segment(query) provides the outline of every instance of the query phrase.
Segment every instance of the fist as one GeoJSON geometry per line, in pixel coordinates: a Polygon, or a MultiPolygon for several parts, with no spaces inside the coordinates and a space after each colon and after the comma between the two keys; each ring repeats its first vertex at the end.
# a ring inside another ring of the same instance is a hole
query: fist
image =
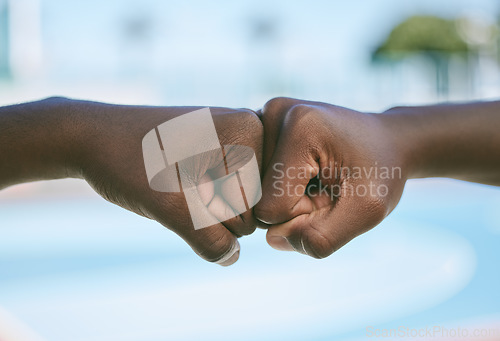
{"type": "MultiPolygon", "coordinates": [[[[162,192],[153,190],[148,182],[143,155],[142,141],[145,135],[159,125],[187,113],[200,109],[193,107],[142,107],[118,106],[86,102],[78,105],[76,110],[82,113],[80,122],[83,144],[76,156],[82,177],[103,197],[111,202],[138,214],[157,221],[183,238],[199,256],[208,261],[224,265],[230,265],[238,259],[239,251],[238,237],[252,233],[255,229],[256,221],[249,207],[240,214],[232,214],[230,219],[216,219],[214,224],[200,229],[194,228],[184,192],[162,192]]],[[[228,201],[217,193],[225,193],[228,197],[235,194],[223,189],[219,191],[212,185],[214,180],[226,174],[228,170],[241,163],[241,153],[230,147],[224,149],[225,159],[220,158],[216,153],[204,153],[188,162],[179,163],[178,173],[193,185],[198,199],[215,218],[227,216],[227,211],[234,209],[228,201]]],[[[263,139],[263,128],[260,120],[253,111],[243,109],[210,108],[220,145],[247,146],[254,152],[260,165],[263,139]]]]}
{"type": "Polygon", "coordinates": [[[281,250],[296,251],[318,258],[326,257],[357,236],[371,229],[385,218],[397,204],[401,196],[406,179],[405,170],[391,138],[390,131],[386,128],[380,115],[363,113],[328,104],[287,98],[277,98],[268,102],[260,113],[264,125],[265,137],[263,163],[265,171],[263,181],[263,197],[255,208],[256,218],[269,225],[267,240],[272,247],[281,250]]]}

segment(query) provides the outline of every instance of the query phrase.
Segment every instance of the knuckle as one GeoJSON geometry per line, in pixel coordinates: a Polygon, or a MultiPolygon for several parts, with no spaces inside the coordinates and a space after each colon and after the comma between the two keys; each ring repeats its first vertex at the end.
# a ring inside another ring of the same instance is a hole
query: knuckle
{"type": "Polygon", "coordinates": [[[243,145],[258,146],[260,141],[263,139],[264,129],[261,120],[253,111],[244,109],[239,109],[233,112],[229,115],[224,116],[219,122],[218,132],[220,140],[222,144],[238,145],[239,144],[243,145]]]}
{"type": "Polygon", "coordinates": [[[259,135],[257,136],[263,135],[263,126],[262,122],[255,112],[248,109],[243,109],[238,112],[234,114],[236,121],[237,119],[238,125],[236,125],[248,134],[252,135],[259,135]]]}
{"type": "Polygon", "coordinates": [[[259,132],[263,133],[263,125],[261,120],[257,115],[255,112],[249,110],[242,113],[243,117],[243,122],[251,128],[259,132]]]}
{"type": "Polygon", "coordinates": [[[318,115],[317,111],[309,105],[303,104],[296,104],[288,111],[285,120],[286,124],[291,128],[297,128],[299,129],[305,125],[311,125],[316,119],[318,115]]]}
{"type": "Polygon", "coordinates": [[[262,110],[263,114],[265,115],[267,114],[271,114],[279,112],[283,110],[290,105],[292,99],[287,97],[276,97],[266,102],[262,110]]]}
{"type": "Polygon", "coordinates": [[[239,109],[237,113],[234,114],[240,117],[238,118],[244,122],[247,122],[256,124],[261,121],[260,120],[254,111],[253,111],[249,109],[239,109]]]}

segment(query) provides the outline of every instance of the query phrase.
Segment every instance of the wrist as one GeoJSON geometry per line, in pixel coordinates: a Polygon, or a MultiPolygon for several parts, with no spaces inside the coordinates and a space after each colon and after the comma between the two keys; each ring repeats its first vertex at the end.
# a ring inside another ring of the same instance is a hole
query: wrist
{"type": "Polygon", "coordinates": [[[65,170],[68,177],[84,179],[86,170],[92,165],[96,163],[96,156],[105,143],[104,138],[112,133],[106,130],[107,125],[103,120],[103,106],[110,106],[103,103],[62,98],[58,98],[54,101],[59,101],[58,119],[61,125],[61,129],[63,133],[61,139],[66,147],[62,149],[65,162],[65,170]]]}
{"type": "Polygon", "coordinates": [[[58,147],[59,159],[59,164],[58,166],[67,178],[82,178],[82,166],[85,153],[85,149],[87,145],[86,136],[88,133],[88,126],[86,117],[85,108],[82,101],[66,98],[54,97],[46,100],[53,106],[54,120],[59,133],[59,137],[56,143],[58,147]]]}
{"type": "Polygon", "coordinates": [[[408,179],[415,178],[421,178],[430,176],[429,169],[427,166],[429,153],[428,155],[427,147],[428,137],[424,136],[426,132],[422,119],[418,114],[418,108],[414,107],[394,107],[378,115],[383,123],[386,130],[386,134],[389,138],[391,145],[395,152],[397,162],[404,171],[404,173],[408,179]]]}

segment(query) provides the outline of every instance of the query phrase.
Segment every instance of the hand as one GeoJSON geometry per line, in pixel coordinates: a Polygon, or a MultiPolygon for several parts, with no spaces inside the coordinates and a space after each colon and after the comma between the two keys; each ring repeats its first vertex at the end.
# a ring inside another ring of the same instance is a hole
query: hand
{"type": "MultiPolygon", "coordinates": [[[[184,239],[198,255],[209,261],[224,265],[230,265],[238,260],[239,248],[237,237],[249,234],[255,230],[256,222],[251,210],[224,222],[201,229],[194,230],[184,193],[164,193],[155,191],[150,188],[146,175],[142,147],[142,139],[150,130],[171,119],[200,108],[188,107],[138,107],[109,105],[100,103],[76,102],[73,106],[79,126],[77,139],[82,146],[74,162],[78,167],[80,175],[105,199],[138,214],[155,220],[172,230],[184,239]]],[[[221,145],[243,145],[251,147],[255,152],[260,165],[263,134],[262,126],[258,117],[252,111],[242,109],[210,108],[221,145]]],[[[206,155],[178,170],[195,183],[210,179],[210,175],[217,174],[224,166],[220,159],[206,155]]],[[[218,211],[228,209],[220,197],[214,197],[214,189],[203,186],[204,192],[200,192],[203,202],[209,205],[209,210],[216,215],[218,211]]],[[[237,161],[231,151],[226,150],[226,158],[228,163],[237,161]]]]}
{"type": "Polygon", "coordinates": [[[383,220],[399,202],[407,176],[402,157],[396,148],[390,132],[379,115],[362,113],[328,104],[285,98],[277,98],[268,102],[261,111],[265,135],[263,164],[265,170],[263,182],[263,197],[255,209],[256,218],[270,225],[267,235],[267,241],[273,247],[280,250],[294,250],[318,258],[326,257],[357,236],[371,229],[383,220]]]}
{"type": "MultiPolygon", "coordinates": [[[[398,203],[407,178],[446,177],[500,186],[500,136],[497,132],[500,122],[499,101],[417,107],[395,107],[380,115],[362,113],[324,103],[278,98],[269,101],[261,112],[265,132],[263,197],[255,211],[256,218],[273,225],[268,230],[268,242],[275,248],[302,252],[318,258],[327,256],[358,235],[378,224],[398,203]]],[[[236,237],[251,233],[257,223],[249,209],[239,216],[200,230],[194,230],[183,193],[157,193],[150,188],[144,167],[141,144],[143,137],[156,126],[170,119],[197,109],[193,107],[144,107],[118,106],[57,98],[0,107],[0,145],[8,147],[0,150],[0,189],[24,182],[72,177],[84,178],[106,199],[132,211],[158,221],[176,232],[203,258],[224,265],[234,263],[239,255],[236,237]]],[[[221,159],[210,154],[183,165],[181,171],[197,189],[202,206],[215,216],[227,217],[228,203],[222,200],[241,193],[227,192],[226,182],[217,188],[211,187],[210,181],[228,173],[229,168],[241,165],[243,155],[231,146],[226,152],[227,165],[222,166],[221,159]]],[[[260,163],[263,135],[261,122],[251,111],[240,109],[211,108],[221,145],[242,145],[254,150],[260,163]]]]}

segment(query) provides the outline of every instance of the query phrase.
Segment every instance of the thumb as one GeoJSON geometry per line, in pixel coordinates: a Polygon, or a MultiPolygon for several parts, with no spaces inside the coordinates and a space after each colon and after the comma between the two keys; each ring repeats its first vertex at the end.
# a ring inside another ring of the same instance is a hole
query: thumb
{"type": "Polygon", "coordinates": [[[240,252],[240,245],[235,235],[230,232],[225,226],[219,223],[199,230],[192,229],[188,229],[182,232],[177,232],[191,247],[200,257],[208,261],[224,266],[228,266],[234,263],[238,260],[240,252]]]}
{"type": "MultiPolygon", "coordinates": [[[[205,260],[224,266],[230,265],[236,262],[239,257],[240,246],[235,235],[214,217],[211,214],[206,206],[202,204],[203,198],[200,197],[196,207],[198,211],[194,217],[190,214],[185,195],[190,193],[185,192],[183,193],[155,193],[156,199],[156,203],[150,211],[149,217],[157,221],[177,234],[192,248],[195,253],[205,260]],[[203,219],[207,219],[206,227],[196,229],[193,219],[203,219]],[[170,210],[166,210],[165,207],[170,207],[170,210]]],[[[193,194],[192,199],[197,197],[193,194]]]]}
{"type": "Polygon", "coordinates": [[[295,251],[317,258],[324,258],[332,254],[354,238],[368,231],[382,221],[388,213],[385,205],[379,199],[372,197],[357,197],[353,195],[345,197],[337,202],[333,208],[325,207],[308,215],[302,215],[282,224],[270,227],[267,233],[267,241],[269,245],[278,250],[295,251]]]}

